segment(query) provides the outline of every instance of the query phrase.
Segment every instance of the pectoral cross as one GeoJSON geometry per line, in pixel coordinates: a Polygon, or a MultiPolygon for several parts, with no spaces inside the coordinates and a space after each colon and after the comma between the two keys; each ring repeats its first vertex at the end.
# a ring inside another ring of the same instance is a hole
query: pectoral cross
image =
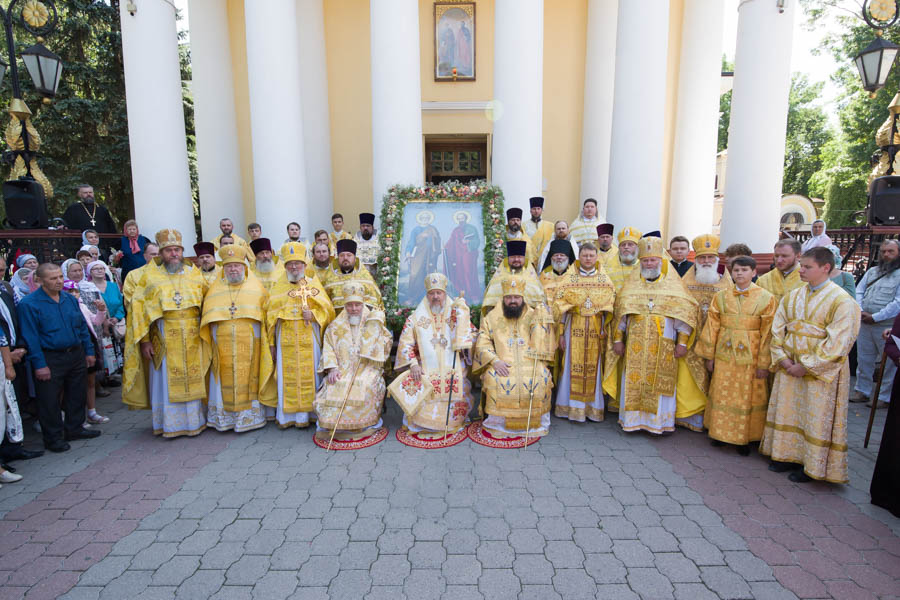
{"type": "Polygon", "coordinates": [[[292,298],[301,297],[301,304],[304,309],[308,309],[308,298],[316,296],[319,292],[317,288],[304,285],[302,285],[288,292],[288,296],[292,298]]]}
{"type": "Polygon", "coordinates": [[[173,300],[177,308],[180,308],[183,298],[179,291],[176,291],[173,297],[173,300]]]}
{"type": "Polygon", "coordinates": [[[94,218],[91,218],[90,221],[92,226],[95,226],[96,224],[96,222],[94,218]]]}
{"type": "Polygon", "coordinates": [[[652,312],[654,307],[654,303],[652,297],[648,302],[648,309],[652,312]]]}
{"type": "Polygon", "coordinates": [[[229,308],[230,318],[234,318],[237,311],[237,308],[234,302],[232,301],[231,305],[229,308]]]}

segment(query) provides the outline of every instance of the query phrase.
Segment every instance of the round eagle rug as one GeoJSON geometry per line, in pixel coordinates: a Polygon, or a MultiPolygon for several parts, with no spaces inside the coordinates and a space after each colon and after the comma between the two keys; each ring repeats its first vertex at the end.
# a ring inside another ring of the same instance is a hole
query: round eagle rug
{"type": "MultiPolygon", "coordinates": [[[[351,439],[341,440],[336,435],[330,446],[330,450],[358,450],[373,446],[385,440],[388,434],[388,427],[382,427],[370,435],[360,439],[351,439]]],[[[320,432],[314,433],[314,443],[318,446],[324,449],[328,449],[329,445],[330,433],[320,432]]]]}
{"type": "MultiPolygon", "coordinates": [[[[467,429],[468,437],[477,444],[493,448],[502,449],[510,449],[523,448],[525,444],[525,437],[499,438],[494,437],[487,431],[483,429],[481,421],[476,421],[469,425],[467,429]]],[[[529,446],[539,441],[540,436],[529,436],[527,445],[529,446]]]]}
{"type": "Polygon", "coordinates": [[[422,432],[414,433],[403,427],[396,431],[396,439],[401,443],[407,446],[424,449],[438,449],[452,447],[462,442],[468,437],[466,427],[460,428],[457,432],[449,434],[445,439],[443,434],[438,434],[431,432],[422,432]]]}

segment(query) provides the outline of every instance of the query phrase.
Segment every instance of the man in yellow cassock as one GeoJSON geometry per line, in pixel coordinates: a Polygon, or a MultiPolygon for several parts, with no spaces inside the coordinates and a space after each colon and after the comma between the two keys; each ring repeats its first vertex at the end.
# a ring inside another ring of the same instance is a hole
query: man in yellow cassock
{"type": "Polygon", "coordinates": [[[354,283],[362,287],[365,304],[372,309],[383,309],[381,294],[372,276],[366,268],[361,266],[356,256],[357,243],[350,239],[342,239],[336,243],[337,256],[322,282],[332,302],[336,312],[340,312],[346,301],[343,295],[344,286],[349,283],[354,283]]]}
{"type": "Polygon", "coordinates": [[[477,332],[470,324],[469,310],[462,295],[453,301],[447,294],[448,278],[440,273],[431,273],[425,280],[426,295],[408,318],[400,335],[394,369],[399,372],[400,384],[391,388],[392,394],[404,412],[403,426],[413,433],[433,434],[437,436],[455,432],[465,425],[473,405],[471,386],[467,376],[467,360],[477,332]],[[430,386],[430,390],[421,384],[423,380],[430,386]],[[452,400],[448,416],[448,403],[452,400]]]}
{"type": "Polygon", "coordinates": [[[532,266],[528,264],[526,258],[527,246],[524,240],[511,240],[506,242],[507,256],[495,272],[486,290],[482,303],[482,316],[486,315],[493,307],[499,304],[502,298],[502,281],[512,275],[521,275],[526,283],[523,295],[530,306],[535,306],[542,303],[546,304],[546,297],[539,279],[532,266]]]}
{"type": "Polygon", "coordinates": [[[569,268],[556,290],[554,300],[555,310],[560,326],[559,348],[563,350],[562,373],[558,380],[555,412],[556,416],[583,423],[587,419],[598,422],[604,419],[603,377],[602,370],[608,335],[615,305],[615,287],[600,264],[597,249],[591,242],[586,242],[579,247],[579,260],[569,268]]]}
{"type": "Polygon", "coordinates": [[[315,276],[324,287],[327,280],[328,274],[332,269],[330,245],[326,242],[316,242],[313,247],[310,253],[310,261],[308,264],[311,269],[310,276],[315,276]]]}
{"type": "Polygon", "coordinates": [[[585,242],[596,242],[597,238],[597,226],[601,224],[601,220],[598,215],[598,208],[596,200],[592,198],[589,198],[584,201],[582,210],[578,217],[572,221],[569,227],[570,237],[576,241],[579,245],[585,242]]]}
{"type": "Polygon", "coordinates": [[[554,236],[546,243],[540,251],[540,255],[535,268],[537,272],[541,272],[549,263],[547,259],[550,253],[550,244],[554,241],[563,241],[570,248],[564,252],[569,254],[569,249],[573,258],[569,264],[573,264],[578,251],[578,245],[569,234],[568,224],[564,220],[554,222],[554,236]]]}
{"type": "Polygon", "coordinates": [[[815,479],[838,483],[848,483],[847,444],[847,427],[850,371],[847,357],[859,331],[861,310],[855,300],[829,278],[834,265],[834,255],[826,247],[817,247],[804,252],[799,269],[805,285],[787,293],[776,310],[772,328],[771,355],[775,376],[759,452],[772,458],[771,471],[782,472],[802,466],[802,470],[791,473],[789,477],[794,483],[815,479]]]}
{"type": "Polygon", "coordinates": [[[216,254],[216,249],[212,242],[199,242],[194,245],[194,250],[197,260],[196,262],[202,276],[208,286],[221,276],[221,268],[217,265],[216,254]]]}
{"type": "Polygon", "coordinates": [[[706,361],[706,368],[712,374],[707,396],[704,424],[714,445],[731,444],[737,446],[738,453],[744,456],[749,454],[749,442],[760,440],[764,427],[768,397],[766,381],[771,360],[770,347],[772,321],[777,307],[775,297],[751,281],[756,273],[756,261],[750,256],[737,256],[732,261],[733,288],[720,290],[711,300],[704,325],[693,349],[697,356],[706,361]]]}
{"type": "MultiPolygon", "coordinates": [[[[730,274],[723,268],[719,274],[719,256],[720,238],[710,234],[704,234],[694,239],[695,262],[683,275],[682,282],[687,290],[699,304],[699,311],[696,329],[697,336],[701,332],[706,320],[708,311],[714,296],[720,291],[730,289],[733,284],[730,274]]],[[[685,357],[678,361],[679,411],[676,416],[679,424],[695,431],[703,431],[703,422],[710,376],[704,359],[697,354],[692,346],[685,357]]],[[[678,271],[670,260],[669,268],[678,271]]]]}
{"type": "Polygon", "coordinates": [[[315,276],[307,277],[307,251],[303,244],[290,242],[283,245],[280,250],[284,272],[278,282],[271,288],[266,319],[271,353],[275,361],[278,400],[275,408],[266,407],[267,418],[274,417],[280,427],[307,427],[314,416],[313,403],[316,391],[321,383],[321,378],[316,369],[322,353],[321,342],[324,329],[335,317],[333,306],[326,292],[315,276]]]}
{"type": "Polygon", "coordinates": [[[556,290],[565,278],[566,273],[572,265],[577,262],[569,240],[553,240],[550,244],[539,278],[549,305],[553,310],[553,301],[556,296],[556,290]]]}
{"type": "Polygon", "coordinates": [[[543,249],[555,236],[555,228],[553,223],[542,219],[543,208],[545,201],[543,197],[533,197],[529,199],[531,218],[522,222],[522,227],[525,233],[530,239],[532,243],[533,259],[533,266],[538,271],[542,271],[539,261],[539,257],[543,249]]]}
{"type": "Polygon", "coordinates": [[[674,431],[678,401],[677,380],[677,359],[685,357],[697,322],[698,303],[685,289],[676,271],[669,269],[661,237],[647,237],[640,240],[639,251],[640,271],[626,282],[621,292],[617,293],[613,351],[607,355],[603,390],[618,400],[620,424],[625,431],[643,430],[658,434],[674,431]]]}
{"type": "Polygon", "coordinates": [[[507,224],[505,232],[507,241],[516,240],[520,240],[526,242],[526,263],[533,266],[536,262],[538,258],[537,253],[537,249],[529,236],[524,231],[522,227],[522,220],[523,210],[514,206],[506,211],[507,217],[507,224]]]}
{"type": "Polygon", "coordinates": [[[219,431],[245,432],[262,427],[267,422],[263,405],[275,406],[276,402],[273,362],[270,352],[266,324],[266,308],[269,295],[260,281],[248,270],[246,250],[236,245],[224,245],[217,251],[222,264],[222,276],[210,286],[203,303],[200,336],[212,348],[212,363],[209,380],[207,423],[219,431]]]}
{"type": "Polygon", "coordinates": [[[199,336],[201,311],[206,285],[197,268],[183,258],[182,233],[172,229],[164,229],[155,234],[161,255],[147,266],[135,287],[127,317],[122,394],[124,404],[134,409],[151,409],[154,434],[166,437],[200,434],[206,426],[204,401],[207,395],[205,378],[210,362],[210,348],[199,336]]]}
{"type": "Polygon", "coordinates": [[[618,233],[618,249],[617,256],[608,259],[604,266],[608,275],[615,285],[617,293],[621,291],[626,281],[632,275],[639,270],[638,245],[641,240],[642,232],[632,227],[625,227],[618,233]]]}
{"type": "Polygon", "coordinates": [[[135,289],[139,288],[139,283],[144,274],[156,264],[154,260],[159,254],[159,248],[156,243],[148,242],[144,248],[143,254],[146,262],[143,266],[128,272],[122,286],[123,302],[127,312],[130,310],[131,303],[135,289]]]}
{"type": "Polygon", "coordinates": [[[597,243],[599,262],[605,267],[610,263],[618,258],[618,246],[614,244],[614,240],[613,236],[614,230],[614,225],[610,223],[605,223],[597,226],[597,234],[598,236],[597,243]]]}
{"type": "Polygon", "coordinates": [[[255,276],[263,285],[267,291],[270,291],[277,281],[281,279],[284,273],[284,266],[278,262],[275,256],[269,238],[259,238],[250,243],[250,248],[255,258],[251,260],[250,265],[252,272],[255,276]]]}
{"type": "Polygon", "coordinates": [[[360,283],[352,282],[344,285],[340,295],[344,300],[344,309],[326,329],[318,372],[325,375],[325,383],[315,396],[314,407],[317,417],[317,438],[330,439],[333,431],[337,439],[361,439],[377,433],[382,425],[381,415],[386,386],[383,377],[384,363],[389,357],[393,340],[392,334],[386,329],[384,312],[379,309],[370,309],[367,305],[366,291],[360,283]]]}
{"type": "Polygon", "coordinates": [[[793,239],[786,239],[777,241],[774,248],[774,256],[775,268],[758,278],[757,284],[774,295],[778,303],[789,292],[804,285],[799,272],[800,243],[793,239]]]}
{"type": "Polygon", "coordinates": [[[337,242],[341,240],[352,240],[353,236],[350,232],[343,229],[344,225],[344,220],[342,214],[338,213],[334,213],[331,220],[332,221],[333,231],[328,233],[330,245],[332,249],[336,249],[337,242]]]}
{"type": "Polygon", "coordinates": [[[484,429],[494,437],[501,439],[526,435],[532,437],[545,435],[549,432],[552,379],[547,365],[554,360],[557,335],[555,322],[545,303],[530,306],[524,293],[528,282],[523,276],[515,275],[504,278],[502,285],[502,300],[481,321],[473,365],[473,373],[481,373],[483,390],[486,396],[484,429]]]}
{"type": "Polygon", "coordinates": [[[234,244],[242,247],[246,251],[250,250],[248,242],[235,233],[233,223],[230,218],[222,218],[219,224],[221,233],[211,240],[211,243],[215,246],[216,250],[220,249],[222,237],[228,237],[232,239],[234,244]]]}

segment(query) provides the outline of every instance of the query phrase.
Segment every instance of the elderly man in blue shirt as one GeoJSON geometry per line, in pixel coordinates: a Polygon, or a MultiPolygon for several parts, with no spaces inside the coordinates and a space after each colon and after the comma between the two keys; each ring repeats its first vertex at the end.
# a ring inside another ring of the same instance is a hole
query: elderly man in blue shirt
{"type": "Polygon", "coordinates": [[[70,450],[69,440],[93,438],[100,435],[100,431],[84,429],[87,367],[95,364],[95,350],[84,318],[75,298],[62,292],[64,278],[60,267],[51,263],[43,263],[36,270],[36,280],[42,286],[24,298],[18,307],[22,335],[28,348],[27,360],[34,370],[36,394],[38,399],[39,417],[45,448],[56,453],[70,450]],[[63,395],[63,405],[65,412],[65,424],[61,416],[59,401],[61,391],[63,395]]]}

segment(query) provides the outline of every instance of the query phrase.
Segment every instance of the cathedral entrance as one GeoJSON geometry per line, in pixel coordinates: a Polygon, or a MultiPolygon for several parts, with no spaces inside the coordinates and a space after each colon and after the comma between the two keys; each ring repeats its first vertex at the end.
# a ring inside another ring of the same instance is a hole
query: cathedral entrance
{"type": "Polygon", "coordinates": [[[486,139],[479,140],[467,139],[458,141],[442,140],[426,141],[425,147],[426,169],[426,181],[433,184],[454,180],[466,183],[487,178],[487,143],[486,139]]]}

